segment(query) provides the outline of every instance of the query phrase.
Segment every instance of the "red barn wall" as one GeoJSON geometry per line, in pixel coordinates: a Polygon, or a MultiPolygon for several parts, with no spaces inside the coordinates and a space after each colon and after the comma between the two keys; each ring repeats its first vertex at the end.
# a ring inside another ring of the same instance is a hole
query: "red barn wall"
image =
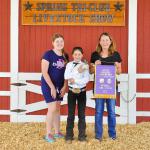
{"type": "MultiPolygon", "coordinates": [[[[10,72],[10,0],[0,0],[0,72],[10,72]]],[[[10,109],[10,97],[5,96],[0,96],[0,110],[5,110],[10,109]]],[[[4,78],[0,77],[0,91],[9,91],[10,89],[10,78],[4,78]]],[[[0,121],[9,121],[9,116],[5,115],[0,115],[0,121]]]]}
{"type": "MultiPolygon", "coordinates": [[[[143,74],[141,73],[146,73],[150,74],[150,36],[150,1],[148,0],[138,0],[138,19],[137,26],[138,24],[137,37],[137,73],[143,74]]],[[[137,98],[137,110],[140,111],[150,111],[150,98],[137,98]]],[[[138,79],[137,82],[137,92],[149,92],[150,94],[150,78],[149,80],[145,79],[138,79]]],[[[150,121],[150,117],[137,117],[137,122],[146,121],[150,121]]]]}

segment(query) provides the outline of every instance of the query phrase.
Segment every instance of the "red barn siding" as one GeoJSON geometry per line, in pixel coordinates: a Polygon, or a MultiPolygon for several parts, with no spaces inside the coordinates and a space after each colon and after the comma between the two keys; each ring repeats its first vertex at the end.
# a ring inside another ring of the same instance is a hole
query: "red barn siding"
{"type": "Polygon", "coordinates": [[[10,70],[10,0],[1,0],[0,3],[0,72],[9,72],[10,70]]]}
{"type": "Polygon", "coordinates": [[[137,98],[137,111],[150,111],[150,106],[149,108],[150,104],[150,98],[137,98]]]}
{"type": "Polygon", "coordinates": [[[99,36],[102,32],[107,31],[113,36],[117,44],[117,50],[120,52],[123,59],[123,72],[127,72],[127,58],[128,54],[127,49],[127,29],[123,29],[128,27],[117,27],[119,28],[111,27],[106,27],[108,28],[100,27],[78,27],[74,26],[56,27],[45,26],[47,27],[39,26],[21,26],[20,24],[19,35],[20,38],[19,43],[19,63],[20,63],[19,67],[19,71],[22,72],[40,72],[40,59],[45,51],[48,49],[52,48],[51,41],[51,35],[56,32],[60,33],[64,36],[65,40],[65,49],[67,53],[69,53],[71,59],[71,51],[74,46],[82,46],[84,50],[84,56],[89,62],[90,58],[91,52],[95,50],[99,36]],[[45,27],[47,31],[44,35],[45,27]],[[121,37],[123,36],[124,38],[121,37]]]}
{"type": "Polygon", "coordinates": [[[150,65],[148,65],[149,63],[149,57],[150,41],[149,43],[150,35],[150,4],[149,0],[138,0],[138,26],[137,35],[138,33],[137,42],[137,53],[138,51],[137,59],[137,66],[138,64],[137,71],[139,73],[150,73],[150,65]]]}
{"type": "MultiPolygon", "coordinates": [[[[150,1],[148,0],[138,0],[138,21],[137,40],[137,73],[149,73],[150,75],[150,65],[147,65],[150,63],[149,58],[150,41],[150,18],[149,20],[150,14],[150,1]]],[[[144,111],[150,111],[150,98],[138,98],[137,101],[137,110],[144,111]]],[[[138,80],[137,81],[137,92],[150,92],[150,80],[140,79],[138,80]]],[[[137,122],[148,121],[150,121],[150,117],[137,117],[137,122]]]]}
{"type": "Polygon", "coordinates": [[[9,91],[10,89],[10,78],[0,78],[0,91],[9,91]]]}
{"type": "MultiPolygon", "coordinates": [[[[10,72],[10,0],[0,0],[0,72],[10,72]]],[[[10,89],[10,79],[8,78],[0,78],[0,90],[4,91],[5,89],[6,91],[10,89]]],[[[0,96],[0,109],[9,109],[10,105],[9,99],[8,97],[4,97],[0,96]]],[[[0,114],[0,121],[9,121],[9,117],[7,116],[1,116],[0,114]]]]}
{"type": "Polygon", "coordinates": [[[1,96],[0,99],[0,110],[9,110],[10,108],[10,97],[6,96],[1,96]]]}
{"type": "Polygon", "coordinates": [[[150,92],[150,79],[137,79],[137,92],[150,92]]]}
{"type": "Polygon", "coordinates": [[[27,96],[26,104],[30,104],[36,102],[42,101],[44,99],[42,95],[40,94],[33,93],[31,92],[27,92],[26,96],[27,96]]]}
{"type": "Polygon", "coordinates": [[[8,115],[0,115],[0,121],[3,122],[10,122],[10,116],[8,115]]]}
{"type": "Polygon", "coordinates": [[[150,121],[150,117],[145,117],[147,116],[143,117],[145,116],[141,117],[137,117],[137,123],[144,122],[149,122],[150,121]]]}

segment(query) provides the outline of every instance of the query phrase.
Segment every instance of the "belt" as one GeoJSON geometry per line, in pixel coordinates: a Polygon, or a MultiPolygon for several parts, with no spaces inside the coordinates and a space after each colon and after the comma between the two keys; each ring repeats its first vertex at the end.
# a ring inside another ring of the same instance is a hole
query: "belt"
{"type": "Polygon", "coordinates": [[[74,93],[78,94],[86,90],[86,87],[81,88],[77,88],[69,87],[69,90],[73,92],[74,93]]]}

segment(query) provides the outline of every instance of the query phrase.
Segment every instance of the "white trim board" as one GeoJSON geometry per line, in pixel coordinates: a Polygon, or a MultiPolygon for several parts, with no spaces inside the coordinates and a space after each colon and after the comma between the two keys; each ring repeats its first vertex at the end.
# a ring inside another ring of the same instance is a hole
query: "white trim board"
{"type": "MultiPolygon", "coordinates": [[[[136,94],[136,76],[137,52],[137,0],[129,0],[129,14],[128,37],[128,98],[129,100],[133,98],[134,94],[136,94]]],[[[128,104],[128,115],[129,115],[128,119],[128,123],[131,124],[136,124],[136,96],[133,101],[128,104]]]]}
{"type": "Polygon", "coordinates": [[[136,74],[136,79],[150,79],[150,74],[136,74]]]}
{"type": "Polygon", "coordinates": [[[0,96],[11,96],[11,92],[9,91],[0,91],[0,96]]]}
{"type": "Polygon", "coordinates": [[[150,117],[150,111],[137,111],[136,114],[136,116],[145,117],[150,117]]]}
{"type": "Polygon", "coordinates": [[[150,93],[140,92],[142,93],[138,92],[136,95],[136,97],[141,98],[150,98],[150,93]]]}
{"type": "Polygon", "coordinates": [[[5,77],[3,78],[11,77],[11,76],[10,72],[0,72],[0,78],[5,77]]]}
{"type": "MultiPolygon", "coordinates": [[[[18,51],[19,36],[18,38],[19,30],[19,0],[11,0],[10,3],[10,21],[10,63],[11,83],[17,83],[18,81],[18,56],[19,52],[18,51]]],[[[11,90],[10,105],[10,109],[12,110],[17,107],[19,99],[18,94],[19,91],[18,87],[11,85],[11,90]]],[[[10,122],[12,122],[14,121],[13,118],[12,119],[10,115],[10,122]]]]}

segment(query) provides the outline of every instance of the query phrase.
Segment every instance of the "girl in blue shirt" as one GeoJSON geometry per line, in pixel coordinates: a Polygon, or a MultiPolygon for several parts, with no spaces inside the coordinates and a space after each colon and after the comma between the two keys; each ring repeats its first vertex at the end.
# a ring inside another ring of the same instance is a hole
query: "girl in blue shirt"
{"type": "Polygon", "coordinates": [[[48,106],[48,110],[46,118],[46,133],[45,140],[49,142],[54,142],[55,140],[53,139],[57,138],[61,138],[64,137],[62,133],[60,131],[60,105],[62,100],[65,93],[66,86],[66,82],[64,82],[64,75],[66,59],[63,49],[64,47],[64,39],[62,35],[58,34],[54,34],[52,38],[53,49],[51,50],[49,50],[43,55],[41,63],[42,76],[41,79],[41,87],[43,95],[48,106]],[[54,136],[52,133],[52,129],[54,127],[55,132],[54,136]]]}

